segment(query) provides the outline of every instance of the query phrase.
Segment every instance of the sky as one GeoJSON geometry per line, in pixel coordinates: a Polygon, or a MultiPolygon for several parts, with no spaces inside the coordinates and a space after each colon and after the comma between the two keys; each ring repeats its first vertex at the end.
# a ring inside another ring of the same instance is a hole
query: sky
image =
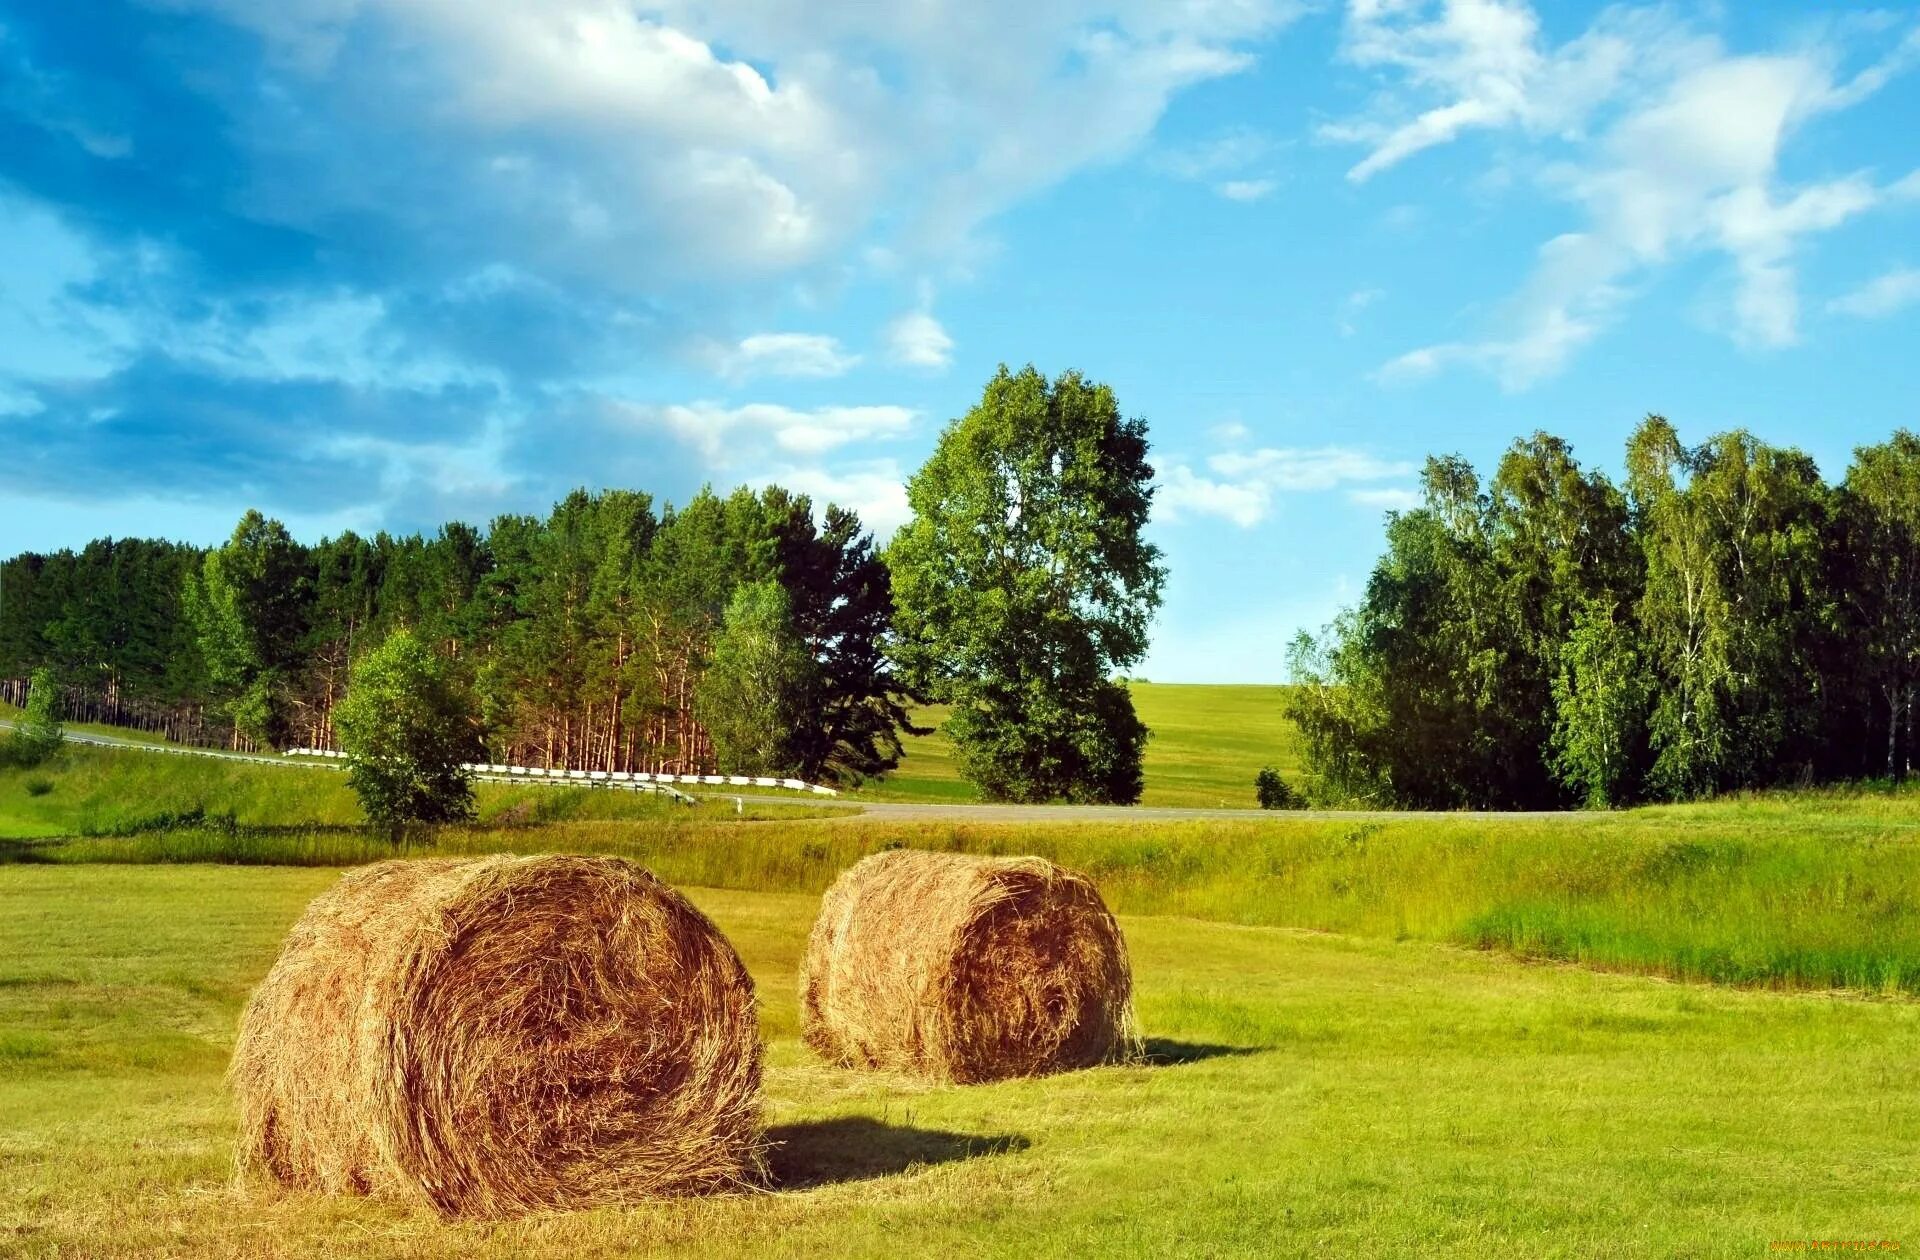
{"type": "Polygon", "coordinates": [[[1612,472],[1635,423],[1657,411],[1692,441],[1735,427],[1807,450],[1838,480],[1854,447],[1920,423],[1920,9],[1837,4],[1616,5],[1254,0],[971,0],[628,3],[623,0],[0,0],[0,555],[131,535],[216,543],[248,506],[282,518],[303,539],[541,511],[572,487],[633,487],[681,502],[701,486],[776,483],[857,509],[883,539],[905,518],[904,482],[1000,363],[1088,373],[1149,423],[1159,487],[1150,531],[1171,571],[1151,653],[1134,674],[1164,681],[1281,681],[1287,640],[1357,599],[1382,545],[1384,514],[1410,505],[1425,456],[1457,452],[1488,472],[1512,439],[1545,428],[1612,472]]]}

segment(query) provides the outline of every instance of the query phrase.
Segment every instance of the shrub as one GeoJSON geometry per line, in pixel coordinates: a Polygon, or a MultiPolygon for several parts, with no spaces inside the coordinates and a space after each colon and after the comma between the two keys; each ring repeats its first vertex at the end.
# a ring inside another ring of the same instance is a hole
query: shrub
{"type": "Polygon", "coordinates": [[[0,763],[30,768],[44,763],[59,751],[64,738],[64,729],[59,716],[57,682],[52,670],[43,667],[33,673],[24,714],[0,747],[0,763]]]}
{"type": "Polygon", "coordinates": [[[454,678],[451,664],[403,628],[355,663],[347,695],[336,708],[334,720],[348,759],[348,778],[369,820],[395,832],[408,823],[464,821],[474,816],[474,800],[470,777],[461,765],[482,752],[472,697],[454,678]]]}
{"type": "Polygon", "coordinates": [[[1303,809],[1306,804],[1304,797],[1288,785],[1276,769],[1269,766],[1261,769],[1255,778],[1255,784],[1258,803],[1262,809],[1303,809]]]}

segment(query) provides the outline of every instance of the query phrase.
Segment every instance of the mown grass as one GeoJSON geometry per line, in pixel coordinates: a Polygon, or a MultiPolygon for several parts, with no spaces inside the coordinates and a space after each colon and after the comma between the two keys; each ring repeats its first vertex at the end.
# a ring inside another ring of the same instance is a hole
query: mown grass
{"type": "MultiPolygon", "coordinates": [[[[1294,726],[1284,715],[1285,687],[1265,685],[1219,685],[1136,682],[1130,685],[1137,713],[1152,731],[1144,759],[1144,805],[1255,809],[1254,778],[1262,766],[1273,765],[1298,788],[1303,775],[1294,726]]],[[[976,790],[962,778],[952,745],[938,730],[948,714],[944,705],[916,710],[916,724],[935,729],[930,735],[905,738],[906,755],[898,770],[852,794],[874,800],[967,801],[979,799],[976,790]]]]}
{"type": "MultiPolygon", "coordinates": [[[[1091,873],[1119,911],[1445,943],[1722,984],[1920,994],[1920,796],[1912,792],[1818,793],[1616,813],[1512,818],[1413,816],[1395,819],[1254,815],[1243,821],[1019,823],[836,817],[735,818],[727,801],[692,810],[605,791],[501,788],[484,795],[482,822],[414,838],[409,852],[579,851],[629,855],[676,884],[816,894],[862,855],[889,846],[1043,855],[1091,873]]],[[[352,803],[337,775],[74,747],[41,776],[57,781],[45,796],[28,796],[25,772],[0,772],[0,830],[24,819],[23,829],[0,832],[0,863],[208,862],[339,866],[393,855],[390,842],[348,822],[352,803]]]]}
{"type": "Polygon", "coordinates": [[[760,990],[777,1191],[492,1224],[451,1224],[389,1204],[233,1188],[233,1113],[222,1081],[239,1007],[303,905],[337,876],[332,870],[88,866],[0,869],[0,1255],[103,1258],[144,1256],[611,1257],[641,1254],[883,1257],[1282,1256],[1720,1257],[1765,1254],[1776,1240],[1920,1240],[1920,1092],[1920,1004],[1684,987],[1435,946],[1153,917],[1123,918],[1156,1065],[949,1089],[824,1066],[797,1042],[794,974],[816,900],[808,895],[691,890],[744,956],[760,990]]]}

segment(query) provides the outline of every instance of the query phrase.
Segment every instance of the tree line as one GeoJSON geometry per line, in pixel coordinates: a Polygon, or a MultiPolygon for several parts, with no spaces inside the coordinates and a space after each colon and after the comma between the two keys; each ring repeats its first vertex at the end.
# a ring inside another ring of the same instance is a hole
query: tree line
{"type": "Polygon", "coordinates": [[[430,537],[344,534],[305,546],[260,512],[248,511],[225,544],[211,550],[147,540],[99,540],[76,552],[17,556],[0,569],[0,675],[17,676],[49,666],[103,719],[160,712],[204,718],[202,736],[240,745],[337,747],[334,719],[356,657],[402,627],[454,664],[482,714],[472,752],[502,761],[589,769],[691,773],[714,768],[846,780],[895,766],[909,697],[881,649],[892,611],[888,571],[856,514],[830,505],[816,522],[811,500],[776,487],[721,496],[705,490],[677,508],[635,491],[574,492],[544,516],[502,515],[485,531],[452,522],[430,537]]]}
{"type": "MultiPolygon", "coordinates": [[[[1123,418],[1111,389],[1071,371],[1051,379],[1031,368],[998,371],[970,412],[946,426],[932,457],[906,487],[914,517],[883,553],[854,513],[776,488],[700,494],[677,508],[635,491],[574,492],[543,517],[502,515],[484,531],[452,522],[430,537],[344,534],[305,546],[280,523],[250,510],[222,546],[208,549],[144,540],[99,540],[75,552],[19,556],[0,566],[0,679],[51,668],[65,685],[68,715],[144,726],[180,738],[245,746],[338,748],[340,708],[363,661],[363,688],[395,697],[414,684],[447,701],[433,713],[473,713],[468,752],[496,761],[609,771],[773,773],[848,783],[897,766],[913,701],[944,701],[963,772],[988,799],[1134,802],[1147,733],[1117,672],[1141,658],[1165,573],[1157,549],[1142,539],[1153,492],[1145,421],[1123,418]]],[[[347,726],[389,735],[362,704],[348,706],[347,726]]],[[[436,744],[436,763],[458,751],[436,744]]]]}
{"type": "Polygon", "coordinates": [[[1319,796],[1409,808],[1543,808],[1689,799],[1738,789],[1911,773],[1916,752],[1914,710],[1920,683],[1920,439],[1905,431],[1857,450],[1842,482],[1829,486],[1808,455],[1734,430],[1689,447],[1665,418],[1648,416],[1628,441],[1623,485],[1577,463],[1569,443],[1543,432],[1515,442],[1486,483],[1458,456],[1428,459],[1419,507],[1389,516],[1386,547],[1360,601],[1318,636],[1302,634],[1291,645],[1292,709],[1319,796]]]}

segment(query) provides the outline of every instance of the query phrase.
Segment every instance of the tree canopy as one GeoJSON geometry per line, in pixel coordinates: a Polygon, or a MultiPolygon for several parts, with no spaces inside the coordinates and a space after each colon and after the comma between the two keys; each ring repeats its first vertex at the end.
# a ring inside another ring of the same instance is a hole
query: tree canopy
{"type": "Polygon", "coordinates": [[[305,546],[257,511],[246,514],[227,543],[210,551],[132,540],[103,540],[80,551],[18,557],[6,563],[0,621],[0,676],[15,677],[49,664],[85,694],[90,719],[140,725],[199,742],[339,747],[334,718],[356,660],[399,628],[453,663],[476,695],[493,760],[598,770],[704,773],[724,769],[705,720],[698,698],[737,588],[771,582],[787,596],[791,637],[809,664],[794,677],[806,692],[783,700],[791,718],[777,770],[784,775],[851,782],[898,764],[908,695],[884,649],[893,610],[889,572],[856,514],[771,487],[699,494],[676,508],[635,490],[571,494],[545,516],[502,515],[485,531],[454,521],[429,536],[346,533],[305,546]]]}
{"type": "Polygon", "coordinates": [[[1319,636],[1295,643],[1293,707],[1322,796],[1408,806],[1506,808],[1682,799],[1749,786],[1907,770],[1920,644],[1912,616],[1920,585],[1920,441],[1903,432],[1884,445],[1861,448],[1841,485],[1828,487],[1810,457],[1736,430],[1688,447],[1665,418],[1649,416],[1627,443],[1625,489],[1576,464],[1567,444],[1544,433],[1513,444],[1487,489],[1458,457],[1429,460],[1421,506],[1388,519],[1386,548],[1361,601],[1319,636]],[[1863,754],[1860,731],[1878,732],[1878,753],[1863,754]]]}
{"type": "Polygon", "coordinates": [[[387,826],[462,821],[472,817],[474,805],[470,776],[462,767],[483,753],[478,715],[472,696],[459,681],[452,663],[403,627],[354,662],[349,689],[333,716],[348,760],[348,778],[370,822],[387,826]]]}
{"type": "Polygon", "coordinates": [[[953,708],[945,729],[957,748],[963,772],[989,799],[1133,802],[1141,792],[1141,759],[1147,735],[1124,685],[1111,675],[1143,657],[1165,575],[1158,549],[1142,538],[1153,494],[1145,421],[1123,418],[1111,390],[1070,371],[1050,381],[1030,366],[1015,374],[1002,366],[974,408],[945,429],[932,456],[907,485],[914,518],[894,539],[888,551],[896,604],[894,653],[907,680],[953,708]]]}

